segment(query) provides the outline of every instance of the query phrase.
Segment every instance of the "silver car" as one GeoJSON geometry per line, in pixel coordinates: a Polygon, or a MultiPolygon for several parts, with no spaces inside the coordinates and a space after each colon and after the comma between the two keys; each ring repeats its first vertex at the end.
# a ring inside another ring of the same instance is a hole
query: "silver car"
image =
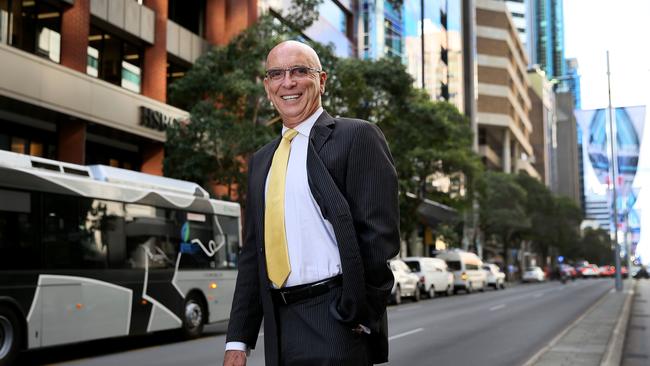
{"type": "Polygon", "coordinates": [[[537,266],[527,267],[523,274],[522,279],[523,282],[544,282],[545,280],[545,275],[543,271],[540,267],[537,266]]]}

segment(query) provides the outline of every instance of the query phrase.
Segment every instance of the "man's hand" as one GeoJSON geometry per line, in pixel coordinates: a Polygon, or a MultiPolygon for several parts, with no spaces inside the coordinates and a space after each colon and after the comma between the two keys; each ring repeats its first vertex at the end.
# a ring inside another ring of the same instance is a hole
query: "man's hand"
{"type": "Polygon", "coordinates": [[[226,366],[245,366],[246,364],[246,352],[242,351],[233,350],[229,350],[225,352],[224,361],[223,365],[226,366]]]}

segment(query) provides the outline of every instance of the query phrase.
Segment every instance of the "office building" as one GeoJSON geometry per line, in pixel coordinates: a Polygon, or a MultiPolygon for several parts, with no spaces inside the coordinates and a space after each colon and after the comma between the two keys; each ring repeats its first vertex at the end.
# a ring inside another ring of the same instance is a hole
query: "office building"
{"type": "Polygon", "coordinates": [[[533,165],[540,176],[541,181],[550,188],[557,184],[557,161],[555,154],[557,145],[556,124],[557,120],[555,104],[555,96],[552,83],[548,81],[543,71],[537,66],[528,70],[529,92],[529,96],[531,101],[530,120],[533,128],[531,137],[534,153],[534,160],[533,165]]]}
{"type": "Polygon", "coordinates": [[[534,177],[541,177],[533,165],[534,153],[531,138],[533,127],[529,117],[531,102],[528,92],[529,85],[527,75],[527,58],[510,13],[504,2],[493,0],[476,0],[476,18],[478,90],[477,115],[479,153],[488,169],[512,173],[523,171],[534,177]]]}
{"type": "Polygon", "coordinates": [[[566,90],[572,94],[574,103],[575,110],[581,109],[581,97],[580,82],[579,67],[578,62],[576,58],[570,58],[566,60],[566,74],[563,79],[563,84],[566,90]]]}
{"type": "Polygon", "coordinates": [[[404,0],[402,8],[397,11],[386,0],[364,0],[359,2],[359,32],[358,43],[359,57],[365,59],[379,59],[383,57],[395,57],[401,59],[414,79],[414,86],[425,89],[433,100],[449,101],[463,112],[464,106],[463,65],[462,19],[461,8],[462,4],[460,0],[431,0],[423,2],[419,0],[404,0]]]}
{"type": "MultiPolygon", "coordinates": [[[[0,0],[0,56],[3,66],[0,70],[0,149],[82,164],[104,164],[161,175],[164,155],[165,126],[175,120],[186,120],[190,114],[167,103],[168,86],[187,72],[198,57],[212,45],[224,45],[234,36],[255,22],[259,14],[272,8],[271,0],[207,0],[184,2],[177,0],[46,0],[38,1],[0,0]]],[[[350,1],[326,0],[321,6],[321,17],[306,33],[321,42],[333,42],[338,55],[354,56],[353,21],[350,1]]]]}
{"type": "Polygon", "coordinates": [[[557,184],[554,191],[556,194],[571,198],[575,202],[578,207],[582,207],[582,195],[580,181],[579,159],[578,148],[577,123],[574,114],[573,97],[571,93],[556,93],[557,113],[557,170],[558,175],[557,184]]]}
{"type": "Polygon", "coordinates": [[[563,0],[530,0],[530,4],[529,8],[531,20],[529,38],[530,63],[539,65],[545,72],[549,80],[556,78],[563,78],[567,73],[564,52],[564,33],[563,0]]]}

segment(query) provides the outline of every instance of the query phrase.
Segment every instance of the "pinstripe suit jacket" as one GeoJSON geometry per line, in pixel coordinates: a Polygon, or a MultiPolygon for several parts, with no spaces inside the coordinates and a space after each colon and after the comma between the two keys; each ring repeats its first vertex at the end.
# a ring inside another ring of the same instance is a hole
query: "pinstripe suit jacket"
{"type": "MultiPolygon", "coordinates": [[[[336,319],[352,328],[358,324],[363,324],[371,328],[369,356],[374,363],[386,362],[388,353],[386,305],[394,280],[386,261],[398,254],[399,240],[397,178],[391,155],[383,135],[376,126],[364,121],[344,118],[333,118],[324,111],[311,129],[307,160],[307,169],[310,189],[324,216],[333,226],[341,258],[343,281],[341,298],[329,309],[336,319]]],[[[265,353],[266,364],[275,366],[278,362],[277,330],[264,257],[264,220],[265,182],[272,158],[281,138],[277,138],[254,154],[249,163],[249,183],[245,216],[244,242],[239,261],[239,270],[226,341],[241,341],[254,348],[262,319],[264,319],[265,353]]]]}

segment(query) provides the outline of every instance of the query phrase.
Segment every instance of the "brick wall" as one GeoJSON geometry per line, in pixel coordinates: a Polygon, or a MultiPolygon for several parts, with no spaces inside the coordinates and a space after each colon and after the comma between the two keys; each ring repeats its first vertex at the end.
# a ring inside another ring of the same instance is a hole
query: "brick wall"
{"type": "Polygon", "coordinates": [[[145,47],[143,67],[142,86],[142,94],[158,101],[165,102],[167,97],[166,92],[167,56],[167,38],[168,0],[145,0],[144,4],[155,12],[155,23],[154,44],[150,46],[145,47]]]}
{"type": "Polygon", "coordinates": [[[61,64],[65,66],[86,74],[88,37],[89,33],[90,13],[89,4],[90,0],[76,0],[74,6],[67,7],[64,11],[62,16],[61,33],[61,64]]]}

